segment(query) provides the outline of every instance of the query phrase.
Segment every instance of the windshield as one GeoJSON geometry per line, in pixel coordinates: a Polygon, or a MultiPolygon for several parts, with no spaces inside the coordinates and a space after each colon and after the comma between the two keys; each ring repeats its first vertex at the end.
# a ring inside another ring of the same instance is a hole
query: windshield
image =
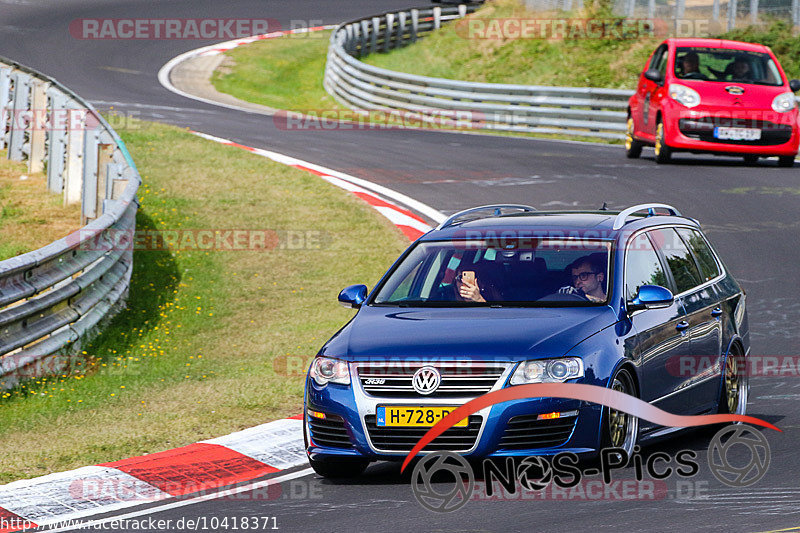
{"type": "Polygon", "coordinates": [[[770,56],[765,53],[740,50],[702,47],[678,47],[675,53],[675,74],[676,78],[724,82],[778,86],[783,85],[783,80],[776,65],[770,56]]]}
{"type": "Polygon", "coordinates": [[[444,307],[504,305],[524,306],[581,306],[602,304],[608,300],[608,273],[610,242],[576,239],[529,239],[525,240],[504,241],[502,245],[484,240],[420,242],[394,270],[379,289],[372,303],[378,305],[396,305],[444,307]]]}

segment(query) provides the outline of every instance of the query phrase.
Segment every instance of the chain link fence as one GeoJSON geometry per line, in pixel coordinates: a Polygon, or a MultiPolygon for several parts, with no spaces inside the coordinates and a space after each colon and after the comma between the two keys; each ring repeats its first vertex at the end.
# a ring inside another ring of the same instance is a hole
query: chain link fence
{"type": "MultiPolygon", "coordinates": [[[[758,23],[770,18],[790,20],[794,26],[800,26],[800,0],[619,0],[610,0],[614,15],[637,18],[659,19],[670,22],[669,25],[678,36],[703,36],[695,34],[698,26],[689,21],[707,21],[704,27],[714,31],[729,31],[735,28],[758,23]],[[690,35],[686,35],[689,27],[693,30],[690,35]]],[[[591,0],[525,0],[526,7],[534,11],[567,11],[580,10],[590,6],[591,0]]]]}

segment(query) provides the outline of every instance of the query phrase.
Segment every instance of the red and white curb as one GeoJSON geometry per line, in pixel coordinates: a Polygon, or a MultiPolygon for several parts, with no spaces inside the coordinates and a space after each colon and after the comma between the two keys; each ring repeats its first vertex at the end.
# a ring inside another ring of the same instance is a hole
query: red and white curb
{"type": "Polygon", "coordinates": [[[307,33],[336,28],[336,25],[321,26],[279,31],[236,39],[199,48],[188,51],[173,58],[162,66],[158,73],[158,79],[162,86],[175,93],[190,99],[219,106],[246,112],[251,112],[250,110],[234,105],[220,102],[188,93],[175,87],[170,80],[170,73],[179,63],[195,57],[216,55],[243,45],[262,40],[270,39],[292,34],[307,33]]]}
{"type": "Polygon", "coordinates": [[[446,217],[439,211],[419,201],[393,190],[335,170],[272,151],[246,146],[227,139],[221,138],[198,132],[191,132],[206,139],[243,149],[277,162],[310,172],[339,187],[349,191],[366,202],[397,226],[411,241],[415,240],[432,228],[423,219],[397,204],[402,204],[416,211],[437,222],[442,222],[446,217]]]}
{"type": "Polygon", "coordinates": [[[57,526],[71,520],[81,519],[138,505],[191,495],[213,492],[230,485],[248,481],[306,463],[302,432],[302,416],[271,422],[221,437],[166,451],[10,483],[0,487],[0,532],[10,532],[42,526],[57,526]]]}

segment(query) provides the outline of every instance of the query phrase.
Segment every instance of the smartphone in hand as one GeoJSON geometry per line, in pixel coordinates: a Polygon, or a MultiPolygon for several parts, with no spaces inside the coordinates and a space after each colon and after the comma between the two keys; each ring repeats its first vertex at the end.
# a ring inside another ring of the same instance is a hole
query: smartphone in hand
{"type": "Polygon", "coordinates": [[[462,271],[461,277],[462,281],[464,284],[475,285],[475,272],[473,271],[462,271]]]}

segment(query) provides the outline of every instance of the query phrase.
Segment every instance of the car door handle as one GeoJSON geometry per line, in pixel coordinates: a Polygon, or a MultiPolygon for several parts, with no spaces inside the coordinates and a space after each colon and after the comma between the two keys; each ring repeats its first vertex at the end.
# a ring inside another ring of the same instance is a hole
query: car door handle
{"type": "Polygon", "coordinates": [[[678,322],[676,325],[676,329],[681,332],[682,332],[689,328],[690,325],[688,321],[683,320],[683,321],[678,322]]]}
{"type": "Polygon", "coordinates": [[[712,317],[718,317],[722,315],[724,313],[723,312],[720,307],[715,307],[717,308],[712,309],[711,314],[712,317]]]}

